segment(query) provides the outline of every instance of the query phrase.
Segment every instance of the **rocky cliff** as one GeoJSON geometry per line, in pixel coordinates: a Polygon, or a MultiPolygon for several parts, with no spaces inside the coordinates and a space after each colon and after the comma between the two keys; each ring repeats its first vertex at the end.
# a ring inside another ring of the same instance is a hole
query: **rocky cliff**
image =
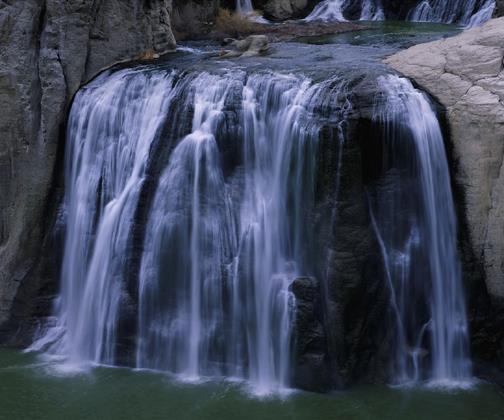
{"type": "Polygon", "coordinates": [[[18,300],[30,301],[30,291],[41,287],[38,276],[34,274],[46,230],[50,223],[48,216],[51,205],[50,193],[55,169],[61,149],[59,145],[64,133],[68,105],[80,85],[95,76],[100,70],[117,62],[146,54],[162,53],[173,49],[175,44],[170,25],[171,0],[85,0],[77,1],[49,0],[0,0],[0,139],[0,330],[12,313],[13,303],[18,300]]]}
{"type": "Polygon", "coordinates": [[[494,13],[495,17],[500,17],[504,16],[504,0],[496,0],[496,6],[495,11],[494,13]]]}
{"type": "MultiPolygon", "coordinates": [[[[504,17],[490,21],[483,27],[469,30],[454,38],[416,46],[390,57],[387,61],[392,67],[414,80],[433,95],[445,108],[451,139],[455,180],[464,195],[461,214],[468,228],[470,252],[481,267],[489,299],[488,307],[479,302],[477,310],[473,310],[473,344],[486,354],[487,359],[500,358],[500,364],[504,367],[504,338],[502,331],[504,300],[504,65],[504,17]]],[[[473,302],[476,296],[469,296],[473,302]]]]}

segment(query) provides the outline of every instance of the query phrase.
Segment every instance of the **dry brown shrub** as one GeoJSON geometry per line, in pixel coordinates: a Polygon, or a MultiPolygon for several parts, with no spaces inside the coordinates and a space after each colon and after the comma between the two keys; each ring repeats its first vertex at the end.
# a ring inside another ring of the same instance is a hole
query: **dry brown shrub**
{"type": "Polygon", "coordinates": [[[237,38],[243,35],[248,35],[254,33],[260,32],[261,25],[251,20],[250,17],[237,13],[235,13],[227,9],[220,9],[215,22],[215,27],[218,32],[237,38]]]}
{"type": "Polygon", "coordinates": [[[152,50],[147,50],[139,54],[134,58],[137,60],[151,60],[156,59],[160,56],[152,50]]]}

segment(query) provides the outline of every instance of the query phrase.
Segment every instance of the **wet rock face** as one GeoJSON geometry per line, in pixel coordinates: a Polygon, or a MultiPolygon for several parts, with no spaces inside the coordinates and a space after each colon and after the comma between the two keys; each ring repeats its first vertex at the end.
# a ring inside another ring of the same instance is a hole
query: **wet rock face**
{"type": "Polygon", "coordinates": [[[89,80],[102,69],[119,61],[131,59],[145,53],[161,53],[173,49],[175,44],[170,25],[171,0],[138,1],[134,0],[111,0],[70,2],[61,0],[27,0],[0,3],[0,130],[2,134],[0,146],[0,331],[11,316],[14,302],[19,316],[36,310],[35,297],[40,289],[46,287],[37,266],[43,239],[50,225],[56,196],[51,195],[56,164],[62,160],[60,141],[63,137],[66,114],[70,100],[81,84],[89,80]]]}
{"type": "Polygon", "coordinates": [[[229,58],[252,57],[260,55],[266,53],[269,47],[268,42],[268,37],[264,35],[252,35],[242,40],[238,40],[229,38],[224,41],[228,42],[227,48],[223,54],[219,57],[226,59],[229,58]]]}
{"type": "Polygon", "coordinates": [[[214,20],[218,13],[220,7],[224,7],[234,10],[235,4],[233,0],[224,1],[214,0],[173,0],[173,8],[171,21],[173,26],[173,30],[176,36],[179,41],[185,37],[199,35],[205,32],[207,25],[214,20]]]}
{"type": "Polygon", "coordinates": [[[421,0],[383,0],[383,6],[388,19],[405,19],[409,12],[421,2],[421,0]]]}
{"type": "Polygon", "coordinates": [[[297,388],[313,391],[327,391],[331,386],[331,377],[328,365],[326,334],[324,330],[322,313],[324,305],[322,299],[323,291],[320,283],[317,279],[308,277],[295,279],[290,288],[295,298],[295,312],[293,329],[294,367],[292,382],[297,388]]]}
{"type": "Polygon", "coordinates": [[[451,139],[451,151],[455,184],[461,193],[459,199],[460,217],[467,227],[467,238],[463,240],[464,272],[469,281],[466,284],[471,322],[473,356],[504,369],[504,334],[502,328],[504,313],[504,101],[504,17],[490,21],[482,27],[469,30],[454,38],[416,46],[390,57],[387,61],[394,68],[409,77],[433,95],[445,108],[448,128],[451,139]]]}
{"type": "Polygon", "coordinates": [[[504,16],[504,0],[496,0],[496,7],[494,13],[494,17],[500,17],[504,16]]]}
{"type": "Polygon", "coordinates": [[[365,78],[356,77],[352,92],[349,97],[353,110],[349,116],[344,132],[345,142],[340,142],[340,132],[330,119],[331,111],[327,116],[329,120],[321,131],[317,168],[315,206],[309,222],[311,230],[318,239],[318,246],[314,253],[319,259],[315,265],[322,268],[315,276],[296,279],[290,287],[296,301],[293,329],[292,383],[295,387],[313,391],[324,391],[344,388],[361,383],[385,383],[390,380],[394,338],[391,332],[390,294],[383,267],[383,260],[370,217],[367,196],[371,181],[369,174],[379,161],[370,149],[376,138],[376,128],[372,120],[375,96],[377,92],[376,75],[365,78]]]}
{"type": "Polygon", "coordinates": [[[369,139],[373,139],[371,118],[368,114],[368,104],[373,101],[375,90],[364,92],[361,87],[357,87],[352,102],[356,112],[349,120],[346,135],[348,140],[343,145],[337,197],[333,210],[332,235],[328,246],[327,261],[326,290],[327,319],[326,324],[329,365],[334,373],[332,380],[333,387],[343,388],[360,383],[383,383],[389,380],[391,357],[387,348],[392,344],[387,334],[389,322],[389,290],[386,284],[382,258],[369,214],[367,195],[368,181],[365,175],[372,161],[366,158],[366,151],[370,146],[369,139]]]}

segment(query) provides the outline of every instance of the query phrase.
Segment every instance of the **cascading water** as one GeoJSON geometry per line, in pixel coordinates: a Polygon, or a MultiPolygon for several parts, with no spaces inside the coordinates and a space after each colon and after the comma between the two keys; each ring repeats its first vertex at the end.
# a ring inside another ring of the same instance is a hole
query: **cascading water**
{"type": "Polygon", "coordinates": [[[456,23],[470,27],[480,25],[491,18],[495,7],[495,0],[424,0],[410,12],[407,19],[411,21],[423,22],[456,23]]]}
{"type": "Polygon", "coordinates": [[[469,28],[480,26],[491,19],[493,15],[496,5],[495,0],[486,0],[475,14],[473,14],[468,23],[467,26],[469,28]]]}
{"type": "Polygon", "coordinates": [[[236,0],[236,11],[239,13],[249,13],[253,11],[253,9],[252,0],[236,0]]]}
{"type": "Polygon", "coordinates": [[[379,78],[379,85],[385,96],[377,103],[375,120],[382,127],[384,147],[383,170],[388,174],[389,184],[384,177],[373,187],[370,196],[371,215],[382,251],[388,280],[392,295],[391,301],[397,327],[397,337],[396,378],[398,383],[413,382],[428,378],[436,384],[448,385],[469,383],[471,370],[468,354],[468,331],[457,246],[456,220],[442,133],[437,117],[425,95],[415,89],[407,79],[391,75],[379,78]],[[425,355],[430,355],[430,369],[425,359],[425,355]],[[423,376],[421,372],[431,372],[423,376]]]}
{"type": "MultiPolygon", "coordinates": [[[[352,4],[352,1],[346,0],[325,0],[318,4],[309,16],[304,20],[309,21],[346,21],[344,14],[345,10],[352,4]]],[[[360,5],[361,9],[360,20],[373,21],[385,20],[383,8],[381,4],[381,0],[362,0],[360,5]]]]}
{"type": "MultiPolygon", "coordinates": [[[[55,308],[56,321],[31,347],[64,357],[71,367],[92,364],[124,365],[170,372],[191,382],[203,377],[230,377],[250,381],[259,395],[291,387],[295,342],[292,335],[297,316],[291,287],[300,276],[320,283],[321,314],[317,314],[321,330],[342,321],[331,319],[337,311],[329,312],[333,290],[328,265],[340,217],[337,201],[346,144],[358,148],[346,134],[351,121],[359,112],[350,99],[363,77],[341,72],[317,84],[302,76],[244,70],[243,66],[209,72],[171,70],[141,67],[104,73],[77,94],[70,114],[67,139],[65,208],[67,223],[61,292],[55,308]]],[[[380,78],[379,87],[385,93],[376,107],[375,124],[385,128],[382,142],[390,145],[393,169],[367,188],[374,230],[378,238],[392,298],[393,325],[397,327],[395,367],[398,383],[431,379],[439,381],[465,381],[471,373],[466,350],[467,330],[456,249],[456,228],[447,167],[439,124],[426,98],[402,78],[380,78]]],[[[366,97],[377,79],[369,77],[354,98],[366,97]]],[[[367,217],[360,228],[370,234],[367,217]]],[[[319,347],[316,357],[327,357],[319,347]]]]}
{"type": "Polygon", "coordinates": [[[360,20],[369,21],[380,21],[385,20],[385,16],[382,5],[380,0],[363,0],[362,5],[362,12],[361,10],[360,20]]]}
{"type": "MultiPolygon", "coordinates": [[[[419,4],[410,11],[407,17],[408,21],[422,22],[455,23],[469,27],[478,26],[489,20],[492,16],[495,6],[495,0],[422,0],[419,4]]],[[[308,21],[346,21],[345,14],[351,7],[358,3],[360,7],[360,20],[371,21],[378,21],[385,20],[385,14],[380,0],[324,0],[318,4],[312,12],[305,20],[308,21]]]]}
{"type": "Polygon", "coordinates": [[[130,238],[129,234],[145,174],[147,161],[152,143],[156,140],[172,97],[172,74],[150,75],[135,71],[128,73],[117,73],[109,77],[104,85],[99,79],[80,91],[75,100],[69,122],[68,135],[69,143],[66,154],[66,180],[65,205],[68,229],[64,252],[61,293],[58,305],[58,324],[34,346],[46,347],[49,343],[53,352],[67,355],[71,363],[78,364],[85,362],[114,364],[118,313],[122,298],[125,279],[125,257],[130,238]]]}
{"type": "Polygon", "coordinates": [[[190,381],[203,376],[231,376],[250,380],[259,394],[288,387],[289,379],[292,296],[288,288],[296,277],[311,275],[306,254],[312,248],[304,219],[312,200],[318,128],[307,115],[318,98],[318,86],[301,77],[265,73],[247,76],[241,70],[218,76],[206,73],[183,75],[163,72],[126,70],[99,77],[77,95],[71,114],[68,135],[66,208],[68,219],[61,292],[56,313],[59,322],[31,347],[66,356],[72,366],[90,363],[121,364],[127,359],[128,343],[136,343],[135,366],[173,372],[190,381]],[[227,136],[233,138],[238,166],[227,174],[221,157],[227,136]],[[146,205],[143,246],[137,243],[142,226],[140,214],[146,205]],[[133,260],[140,253],[138,280],[135,280],[133,260]],[[238,125],[233,135],[225,132],[238,117],[238,125]],[[137,316],[137,328],[131,331],[132,316],[137,316]],[[128,320],[130,331],[123,330],[124,319],[128,320]],[[193,113],[191,125],[183,116],[193,113]],[[164,166],[157,178],[156,165],[164,166]],[[169,157],[164,165],[162,156],[169,152],[169,157]],[[187,128],[190,133],[179,137],[187,128]]]}
{"type": "Polygon", "coordinates": [[[346,21],[343,15],[343,7],[346,0],[325,0],[318,4],[308,17],[305,18],[306,21],[346,21]]]}

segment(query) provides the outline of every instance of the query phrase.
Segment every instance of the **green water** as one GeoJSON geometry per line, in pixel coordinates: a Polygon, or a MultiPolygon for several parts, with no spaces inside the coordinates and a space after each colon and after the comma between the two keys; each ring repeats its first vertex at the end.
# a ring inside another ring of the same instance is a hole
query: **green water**
{"type": "Polygon", "coordinates": [[[451,25],[434,23],[427,23],[386,21],[384,22],[367,22],[360,24],[366,28],[360,31],[345,32],[340,34],[301,38],[298,41],[317,45],[338,44],[360,46],[372,46],[378,48],[389,47],[397,50],[408,48],[414,45],[448,37],[455,35],[461,32],[461,28],[455,25],[451,25]]]}
{"type": "Polygon", "coordinates": [[[424,389],[395,389],[384,387],[371,387],[325,395],[295,392],[283,397],[258,398],[251,395],[243,385],[226,382],[210,382],[199,384],[183,384],[165,375],[149,372],[115,368],[97,368],[90,372],[81,374],[55,373],[54,367],[32,354],[24,354],[10,350],[0,350],[0,419],[71,419],[158,419],[177,420],[181,419],[244,420],[279,420],[288,419],[297,420],[380,419],[415,420],[480,419],[485,420],[504,419],[504,390],[487,384],[480,384],[471,390],[443,392],[424,389]]]}
{"type": "MultiPolygon", "coordinates": [[[[285,420],[390,420],[483,420],[504,419],[504,390],[488,384],[479,384],[470,390],[444,391],[425,389],[394,389],[387,387],[368,387],[326,395],[297,392],[281,397],[257,398],[243,385],[227,382],[210,382],[199,384],[183,384],[166,375],[115,368],[97,368],[90,372],[77,375],[61,372],[35,355],[0,349],[0,419],[48,419],[52,420],[107,419],[140,419],[285,420]]],[[[203,54],[179,53],[167,56],[155,65],[214,71],[221,68],[244,67],[301,72],[316,78],[326,78],[328,74],[356,72],[389,72],[381,62],[384,57],[416,43],[442,38],[458,32],[459,28],[442,25],[434,25],[399,23],[366,24],[369,30],[332,36],[308,38],[295,42],[273,44],[271,55],[242,60],[224,61],[210,58],[203,54]]],[[[206,42],[193,44],[204,52],[221,47],[206,42]]]]}

